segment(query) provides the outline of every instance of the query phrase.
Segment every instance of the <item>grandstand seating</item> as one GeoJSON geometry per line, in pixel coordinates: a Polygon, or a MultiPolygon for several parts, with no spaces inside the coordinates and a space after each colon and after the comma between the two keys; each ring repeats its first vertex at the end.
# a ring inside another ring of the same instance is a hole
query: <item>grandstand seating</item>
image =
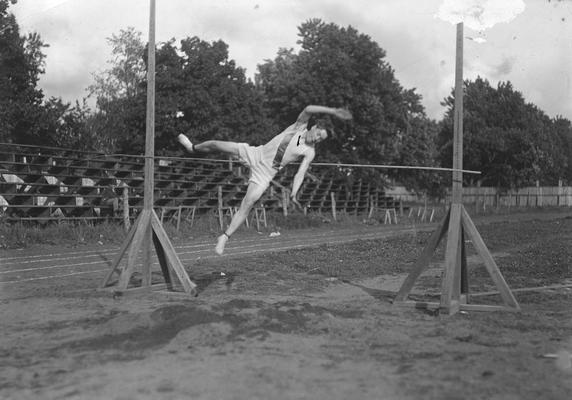
{"type": "MultiPolygon", "coordinates": [[[[138,156],[82,152],[66,149],[10,144],[0,144],[0,201],[0,210],[7,221],[29,220],[42,222],[65,219],[76,220],[85,219],[122,218],[117,212],[117,206],[121,207],[122,201],[112,200],[120,198],[127,187],[129,208],[134,216],[143,206],[144,180],[144,157],[138,156]]],[[[248,178],[240,164],[222,160],[164,157],[156,157],[154,181],[154,206],[167,216],[166,212],[181,212],[179,207],[190,209],[198,215],[207,213],[219,207],[219,192],[225,207],[238,207],[246,191],[248,178]]],[[[299,202],[309,210],[319,212],[332,212],[332,192],[336,211],[366,215],[373,207],[386,208],[398,208],[400,204],[383,195],[383,190],[370,182],[357,181],[350,185],[329,167],[313,167],[299,194],[299,202]]],[[[260,201],[266,211],[282,211],[283,191],[291,187],[296,166],[286,168],[277,175],[271,186],[260,201]]]]}

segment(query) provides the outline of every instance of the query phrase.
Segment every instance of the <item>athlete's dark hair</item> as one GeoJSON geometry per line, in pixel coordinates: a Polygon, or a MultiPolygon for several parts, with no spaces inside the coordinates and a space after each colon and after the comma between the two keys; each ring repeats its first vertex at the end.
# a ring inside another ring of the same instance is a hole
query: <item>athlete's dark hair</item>
{"type": "Polygon", "coordinates": [[[330,119],[326,118],[319,118],[311,117],[308,122],[307,125],[307,129],[310,130],[313,126],[317,126],[318,128],[326,130],[327,134],[328,134],[328,138],[333,138],[336,134],[332,123],[330,119]]]}

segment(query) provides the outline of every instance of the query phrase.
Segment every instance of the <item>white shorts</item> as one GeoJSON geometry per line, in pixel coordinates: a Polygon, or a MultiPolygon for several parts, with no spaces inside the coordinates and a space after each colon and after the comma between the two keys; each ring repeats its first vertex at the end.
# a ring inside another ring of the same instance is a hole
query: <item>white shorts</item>
{"type": "Polygon", "coordinates": [[[264,146],[251,146],[246,143],[238,143],[238,154],[240,162],[241,162],[250,168],[250,173],[249,182],[253,182],[265,188],[267,188],[277,172],[277,170],[272,167],[272,161],[264,160],[262,148],[264,146]]]}

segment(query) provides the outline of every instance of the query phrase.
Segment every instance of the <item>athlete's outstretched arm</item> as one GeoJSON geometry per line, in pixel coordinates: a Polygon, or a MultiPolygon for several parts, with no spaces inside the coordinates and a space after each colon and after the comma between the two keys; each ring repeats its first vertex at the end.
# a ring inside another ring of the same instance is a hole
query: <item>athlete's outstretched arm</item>
{"type": "Polygon", "coordinates": [[[307,122],[312,114],[318,114],[320,113],[332,115],[343,120],[347,120],[352,119],[352,115],[347,109],[339,108],[333,108],[324,106],[316,105],[309,105],[299,114],[297,121],[299,123],[303,123],[307,122]]]}

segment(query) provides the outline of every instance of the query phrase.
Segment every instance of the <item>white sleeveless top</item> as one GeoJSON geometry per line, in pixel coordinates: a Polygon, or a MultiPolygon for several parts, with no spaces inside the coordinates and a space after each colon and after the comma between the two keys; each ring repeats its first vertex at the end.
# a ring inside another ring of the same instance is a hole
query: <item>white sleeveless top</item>
{"type": "Polygon", "coordinates": [[[290,163],[295,161],[307,155],[314,155],[314,147],[306,144],[302,136],[306,131],[306,122],[302,123],[294,123],[277,136],[261,147],[263,155],[263,160],[271,165],[274,169],[279,170],[290,163]]]}

